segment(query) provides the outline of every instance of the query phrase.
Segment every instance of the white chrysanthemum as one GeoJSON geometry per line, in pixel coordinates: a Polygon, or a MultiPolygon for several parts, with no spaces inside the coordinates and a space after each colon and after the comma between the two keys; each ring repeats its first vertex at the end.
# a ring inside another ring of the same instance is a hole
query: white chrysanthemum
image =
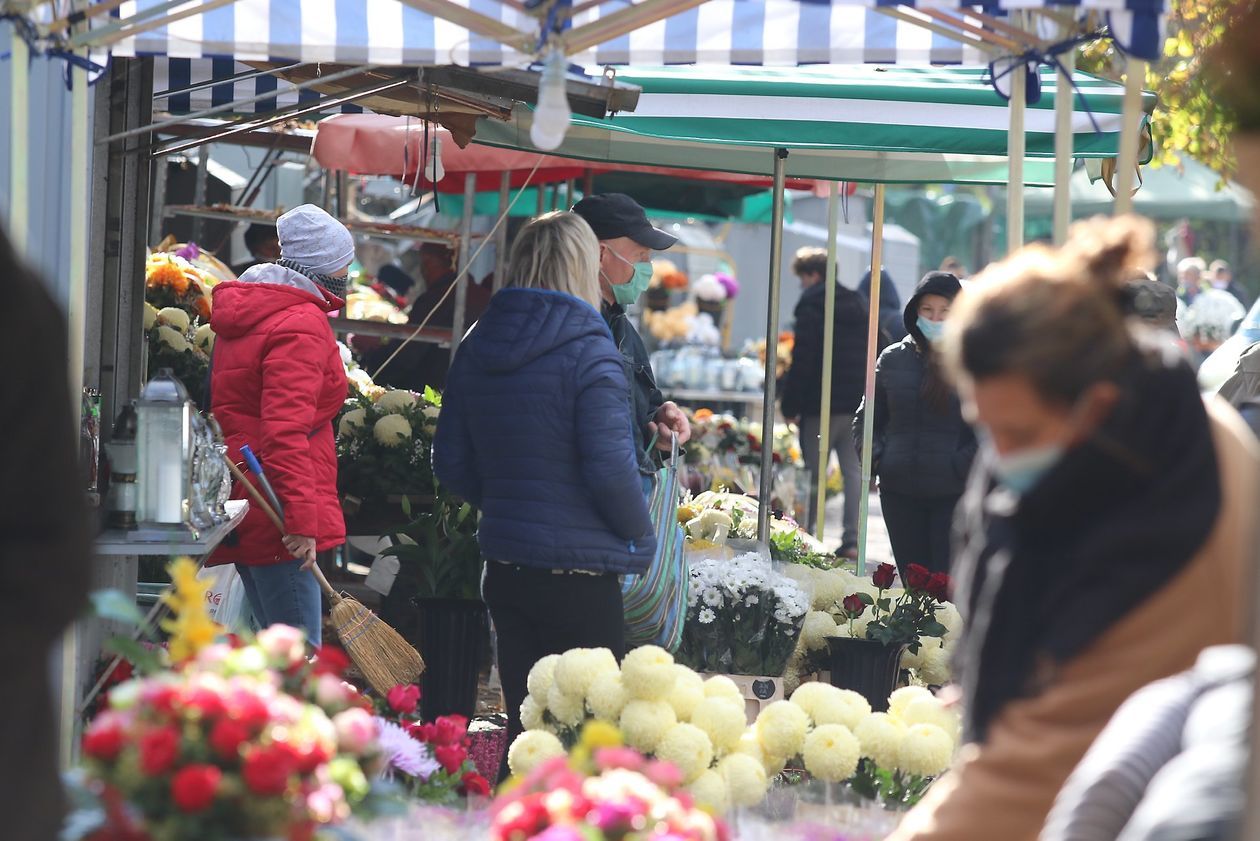
{"type": "Polygon", "coordinates": [[[584,698],[595,675],[592,665],[594,661],[592,649],[578,648],[567,651],[561,655],[554,672],[554,681],[561,691],[577,698],[584,698]]]}
{"type": "Polygon", "coordinates": [[[852,729],[872,711],[868,701],[858,693],[817,682],[809,682],[801,685],[791,697],[791,701],[803,709],[809,716],[815,725],[832,724],[839,724],[852,729]]]}
{"type": "Polygon", "coordinates": [[[663,701],[630,700],[621,713],[620,727],[628,745],[644,753],[653,753],[665,734],[678,722],[672,706],[663,701]]]}
{"type": "Polygon", "coordinates": [[[565,726],[576,728],[585,718],[586,709],[583,696],[574,696],[562,691],[559,683],[553,683],[547,698],[547,709],[555,719],[565,726]]]}
{"type": "Polygon", "coordinates": [[[378,420],[374,425],[373,432],[376,441],[384,446],[391,447],[401,446],[411,441],[413,432],[410,423],[403,417],[399,415],[387,415],[378,420]]]}
{"type": "Polygon", "coordinates": [[[908,725],[927,724],[937,726],[950,736],[951,740],[956,738],[961,728],[961,724],[959,716],[952,708],[947,708],[936,698],[930,694],[926,697],[918,697],[911,701],[904,709],[900,717],[903,722],[908,725]]]}
{"type": "Polygon", "coordinates": [[[952,737],[945,731],[934,725],[921,723],[910,726],[902,742],[899,758],[899,769],[907,773],[920,776],[934,776],[946,770],[951,763],[955,745],[952,737]]]}
{"type": "Polygon", "coordinates": [[[592,670],[595,675],[611,672],[619,673],[620,667],[616,658],[612,651],[606,648],[590,649],[587,664],[592,670]]]}
{"type": "Polygon", "coordinates": [[[716,675],[705,680],[704,685],[705,697],[710,698],[723,698],[737,705],[741,710],[744,708],[745,700],[740,689],[730,678],[723,675],[716,675]]]}
{"type": "Polygon", "coordinates": [[[854,732],[861,746],[862,755],[870,759],[883,769],[892,770],[898,767],[901,746],[906,728],[896,719],[886,713],[873,713],[859,723],[854,732]]]}
{"type": "Polygon", "coordinates": [[[526,775],[536,767],[548,760],[565,754],[565,750],[561,742],[554,734],[540,730],[532,730],[521,734],[512,744],[508,753],[508,763],[512,774],[519,777],[526,775]]]}
{"type": "Polygon", "coordinates": [[[676,676],[673,657],[665,650],[656,646],[645,646],[632,650],[625,656],[622,667],[622,678],[624,686],[632,698],[643,700],[662,700],[667,697],[674,684],[676,676]]]}
{"type": "Polygon", "coordinates": [[[365,426],[367,418],[366,410],[358,408],[345,413],[340,420],[338,427],[338,432],[339,436],[346,437],[351,436],[358,430],[365,426]]]}
{"type": "Polygon", "coordinates": [[[436,426],[440,416],[440,407],[428,405],[423,408],[422,412],[425,419],[424,423],[426,427],[431,428],[436,426]]]}
{"type": "Polygon", "coordinates": [[[752,757],[738,753],[727,756],[719,763],[716,770],[726,783],[731,805],[749,807],[755,806],[763,800],[768,789],[768,778],[765,768],[752,757]]]}
{"type": "Polygon", "coordinates": [[[931,692],[922,686],[907,686],[894,691],[889,697],[889,713],[904,722],[904,712],[910,703],[921,698],[933,698],[931,692]]]}
{"type": "Polygon", "coordinates": [[[587,706],[595,717],[610,722],[617,722],[629,698],[623,685],[620,673],[615,671],[599,673],[591,682],[587,696],[587,706]]]}
{"type": "Polygon", "coordinates": [[[146,331],[151,329],[157,324],[158,310],[146,301],[143,312],[143,324],[146,331]]]}
{"type": "Polygon", "coordinates": [[[696,780],[692,782],[688,788],[697,805],[711,814],[720,816],[729,809],[729,798],[727,786],[723,779],[716,771],[706,770],[696,780]]]}
{"type": "Polygon", "coordinates": [[[189,315],[185,310],[177,307],[165,307],[157,311],[156,320],[158,324],[165,325],[173,328],[182,334],[186,334],[190,328],[191,322],[189,315]]]}
{"type": "Polygon", "coordinates": [[[528,693],[538,699],[547,699],[554,681],[554,674],[556,666],[561,656],[553,654],[544,657],[537,661],[531,669],[527,677],[527,685],[528,693]]]}
{"type": "Polygon", "coordinates": [[[839,724],[825,724],[817,727],[806,737],[802,755],[807,770],[814,776],[826,782],[840,782],[854,776],[861,756],[859,741],[847,727],[839,724]]]}
{"type": "Polygon", "coordinates": [[[928,650],[922,659],[922,663],[918,670],[919,677],[926,683],[931,685],[942,686],[950,682],[952,678],[952,672],[949,652],[943,648],[937,647],[928,650]]]}
{"type": "Polygon", "coordinates": [[[196,346],[208,352],[212,350],[217,337],[210,324],[201,324],[194,333],[194,342],[196,346]]]}
{"type": "Polygon", "coordinates": [[[414,406],[417,401],[415,395],[409,391],[403,390],[388,390],[375,401],[376,410],[386,414],[398,414],[414,406]]]}
{"type": "Polygon", "coordinates": [[[961,616],[956,606],[953,602],[943,602],[936,614],[936,620],[948,630],[947,638],[953,636],[961,632],[963,621],[961,616]]]}
{"type": "Polygon", "coordinates": [[[538,730],[545,729],[545,724],[543,716],[543,708],[532,695],[527,695],[520,707],[520,719],[524,730],[538,730]]]}
{"type": "Polygon", "coordinates": [[[768,776],[772,777],[782,772],[786,765],[786,760],[767,755],[757,738],[754,728],[748,728],[741,737],[734,753],[742,754],[752,758],[762,765],[768,776]]]}
{"type": "Polygon", "coordinates": [[[708,770],[713,760],[714,748],[708,735],[697,726],[686,723],[678,723],[668,730],[658,744],[655,751],[656,758],[672,764],[682,773],[685,783],[693,782],[708,770]]]}
{"type": "Polygon", "coordinates": [[[690,719],[696,706],[705,700],[703,679],[696,673],[690,669],[677,663],[674,667],[675,679],[674,684],[668,694],[666,699],[674,709],[679,721],[686,721],[690,719]]]}
{"type": "Polygon", "coordinates": [[[789,759],[800,754],[809,724],[809,716],[798,706],[788,701],[777,701],[761,710],[755,725],[757,736],[767,755],[771,757],[789,759]]]}
{"type": "Polygon", "coordinates": [[[169,326],[161,326],[157,329],[159,341],[172,350],[178,352],[182,352],[189,349],[189,345],[183,333],[169,326]]]}
{"type": "Polygon", "coordinates": [[[840,631],[835,620],[829,613],[822,611],[811,611],[806,615],[801,632],[800,639],[806,651],[815,651],[827,649],[827,638],[839,635],[840,631]]]}
{"type": "Polygon", "coordinates": [[[691,722],[705,732],[709,737],[719,755],[736,751],[747,729],[746,719],[743,710],[723,698],[706,698],[695,706],[691,714],[691,722]]]}
{"type": "Polygon", "coordinates": [[[350,348],[344,342],[338,341],[337,346],[343,367],[348,367],[354,362],[353,354],[350,348]]]}

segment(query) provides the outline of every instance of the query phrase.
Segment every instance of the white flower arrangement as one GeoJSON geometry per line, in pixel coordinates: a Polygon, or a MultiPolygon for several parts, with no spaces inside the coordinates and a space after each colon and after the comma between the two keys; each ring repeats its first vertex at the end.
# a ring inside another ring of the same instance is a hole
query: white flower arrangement
{"type": "Polygon", "coordinates": [[[390,414],[377,420],[373,427],[373,435],[376,441],[385,447],[398,447],[410,441],[413,433],[412,427],[404,416],[390,414]]]}

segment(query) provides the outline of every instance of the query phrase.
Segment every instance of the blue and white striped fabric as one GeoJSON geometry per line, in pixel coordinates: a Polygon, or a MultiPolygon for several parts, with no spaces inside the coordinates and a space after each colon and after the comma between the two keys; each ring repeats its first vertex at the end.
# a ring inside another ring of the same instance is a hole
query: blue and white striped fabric
{"type": "MultiPolygon", "coordinates": [[[[224,82],[184,93],[155,98],[154,111],[175,114],[185,114],[249,99],[259,95],[275,92],[275,96],[214,115],[220,117],[232,114],[262,114],[300,103],[312,103],[320,99],[320,94],[310,89],[294,91],[290,83],[271,75],[262,75],[252,78],[224,82]]],[[[153,90],[157,93],[182,90],[216,80],[228,79],[252,69],[231,59],[160,58],[155,60],[153,90]]],[[[365,113],[366,109],[354,104],[346,104],[323,113],[365,113]]]]}
{"type": "MultiPolygon", "coordinates": [[[[413,9],[398,0],[241,0],[179,21],[116,43],[114,53],[120,56],[152,55],[169,57],[383,64],[388,65],[447,64],[495,66],[524,64],[529,58],[457,25],[413,9]]],[[[879,13],[874,7],[899,5],[881,0],[709,0],[699,6],[609,42],[573,58],[588,65],[735,64],[789,66],[820,63],[983,64],[980,55],[944,37],[879,13]]],[[[985,0],[979,5],[993,12],[1042,7],[1105,11],[1123,49],[1152,60],[1162,54],[1162,20],[1168,0],[985,0]]],[[[498,0],[453,0],[460,5],[496,19],[524,33],[537,32],[537,21],[498,0]]],[[[575,28],[625,7],[611,1],[574,17],[575,28]]],[[[921,0],[903,5],[949,9],[959,8],[958,0],[921,0]]],[[[159,0],[128,0],[120,10],[125,17],[159,0]]]]}

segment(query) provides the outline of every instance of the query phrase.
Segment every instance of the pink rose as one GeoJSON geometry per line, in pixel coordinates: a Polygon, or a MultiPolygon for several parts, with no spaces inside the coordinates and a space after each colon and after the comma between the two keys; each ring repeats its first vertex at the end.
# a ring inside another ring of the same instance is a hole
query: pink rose
{"type": "Polygon", "coordinates": [[[304,658],[306,653],[304,632],[296,628],[284,625],[274,625],[261,631],[257,636],[257,642],[260,648],[274,661],[287,665],[298,663],[304,658]]]}
{"type": "Polygon", "coordinates": [[[331,674],[322,674],[316,679],[314,692],[316,701],[320,706],[330,710],[340,710],[350,705],[356,693],[354,688],[339,678],[331,674]]]}
{"type": "Polygon", "coordinates": [[[376,740],[378,735],[377,725],[371,714],[361,708],[351,708],[335,715],[333,722],[337,734],[339,747],[349,753],[358,755],[366,752],[376,740]]]}

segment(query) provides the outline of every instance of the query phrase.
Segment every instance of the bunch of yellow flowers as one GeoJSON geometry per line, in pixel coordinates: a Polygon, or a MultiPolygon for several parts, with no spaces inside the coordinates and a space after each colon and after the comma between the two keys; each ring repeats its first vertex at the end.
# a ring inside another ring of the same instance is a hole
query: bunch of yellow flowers
{"type": "Polygon", "coordinates": [[[172,587],[162,598],[173,614],[172,618],[162,621],[162,628],[170,635],[169,652],[172,662],[179,663],[195,657],[201,650],[210,645],[225,631],[210,618],[206,606],[207,585],[198,578],[198,565],[186,556],[172,561],[168,568],[172,581],[172,587]]]}

